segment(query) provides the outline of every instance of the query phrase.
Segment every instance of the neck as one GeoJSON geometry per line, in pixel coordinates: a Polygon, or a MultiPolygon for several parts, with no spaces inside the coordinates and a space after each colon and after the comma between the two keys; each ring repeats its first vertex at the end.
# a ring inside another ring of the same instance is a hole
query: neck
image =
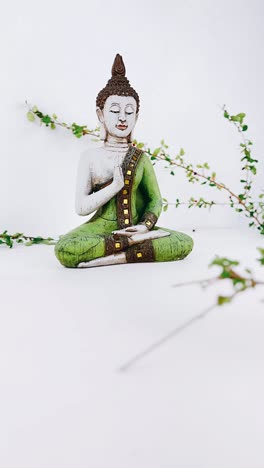
{"type": "Polygon", "coordinates": [[[104,144],[106,148],[117,150],[123,150],[128,149],[128,142],[126,137],[118,137],[111,135],[110,136],[108,133],[107,138],[104,144]]]}

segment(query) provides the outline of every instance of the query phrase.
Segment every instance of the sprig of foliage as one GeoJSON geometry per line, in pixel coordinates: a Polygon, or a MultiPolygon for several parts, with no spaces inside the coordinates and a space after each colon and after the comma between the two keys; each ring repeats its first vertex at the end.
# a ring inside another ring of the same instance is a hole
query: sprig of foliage
{"type": "Polygon", "coordinates": [[[258,260],[260,263],[260,264],[264,266],[264,248],[258,248],[258,250],[261,256],[258,260]]]}
{"type": "Polygon", "coordinates": [[[42,113],[36,106],[30,107],[26,101],[28,108],[27,117],[30,122],[34,122],[36,119],[39,120],[40,124],[43,124],[53,130],[58,126],[63,127],[71,131],[73,135],[77,138],[81,138],[81,137],[86,135],[93,136],[99,141],[99,126],[94,129],[90,129],[85,125],[79,125],[74,122],[70,125],[64,122],[59,121],[57,115],[55,114],[50,115],[42,113]]]}
{"type": "MultiPolygon", "coordinates": [[[[237,272],[236,269],[240,264],[240,262],[236,260],[232,260],[225,257],[221,257],[217,256],[209,265],[209,267],[217,266],[221,269],[218,275],[212,278],[189,282],[176,284],[175,287],[197,284],[204,288],[205,288],[213,284],[224,280],[230,283],[234,292],[228,296],[224,295],[220,295],[217,297],[217,301],[215,305],[221,306],[227,303],[231,303],[236,296],[241,293],[247,290],[254,288],[259,285],[264,285],[264,281],[256,280],[253,275],[251,270],[247,268],[245,269],[243,274],[237,272]]],[[[258,248],[260,255],[259,261],[261,265],[264,265],[264,248],[258,248]]]]}
{"type": "Polygon", "coordinates": [[[193,198],[195,197],[190,197],[190,199],[186,202],[181,201],[177,198],[175,202],[176,203],[172,203],[167,200],[167,199],[163,197],[163,211],[167,211],[169,205],[173,205],[177,208],[181,205],[188,205],[188,208],[196,207],[201,208],[209,208],[209,209],[214,205],[218,203],[214,201],[207,201],[203,198],[201,197],[197,199],[193,198]]]}
{"type": "MultiPolygon", "coordinates": [[[[233,190],[217,179],[216,171],[211,171],[208,162],[194,166],[192,163],[185,162],[185,152],[182,147],[179,152],[175,157],[171,157],[168,151],[169,146],[162,139],[159,148],[152,150],[143,143],[139,143],[135,139],[133,144],[138,147],[143,149],[149,156],[152,161],[162,160],[167,164],[165,168],[170,169],[170,174],[174,176],[176,167],[184,170],[188,181],[191,183],[198,183],[201,185],[206,185],[227,193],[230,207],[235,209],[236,212],[243,213],[246,217],[250,219],[249,227],[255,227],[259,230],[260,234],[264,235],[264,193],[259,193],[257,202],[252,200],[252,187],[254,178],[257,173],[257,165],[258,161],[252,157],[252,147],[253,143],[245,137],[245,133],[249,127],[244,122],[245,114],[230,115],[224,105],[223,109],[225,118],[234,125],[242,137],[242,141],[240,144],[242,155],[241,161],[242,163],[242,170],[245,171],[245,177],[239,181],[243,184],[243,191],[237,194],[233,190]]],[[[206,202],[201,196],[199,203],[194,203],[193,196],[189,202],[189,206],[208,207],[220,204],[216,202],[206,202]]],[[[168,202],[165,206],[167,208],[168,202]]]]}
{"type": "Polygon", "coordinates": [[[217,203],[213,201],[208,202],[210,201],[203,200],[205,199],[201,197],[198,200],[193,197],[192,196],[189,200],[189,203],[188,208],[194,207],[203,208],[210,208],[214,205],[217,203]]]}
{"type": "MultiPolygon", "coordinates": [[[[154,342],[133,356],[119,367],[118,371],[125,372],[130,369],[143,359],[152,354],[158,350],[170,341],[203,319],[218,306],[222,306],[226,304],[230,304],[236,296],[250,289],[255,288],[258,286],[264,286],[264,281],[256,280],[251,271],[247,268],[243,274],[238,273],[236,269],[240,264],[241,262],[224,257],[216,257],[210,264],[209,266],[216,266],[220,268],[220,271],[217,276],[208,279],[175,284],[174,287],[184,286],[197,284],[204,288],[217,282],[224,281],[231,283],[233,292],[230,296],[223,295],[219,295],[215,303],[203,311],[187,320],[170,331],[155,342],[154,342]]],[[[260,255],[259,262],[264,265],[264,248],[258,248],[260,255]]]]}
{"type": "Polygon", "coordinates": [[[10,248],[12,248],[14,244],[14,242],[18,243],[22,243],[26,246],[30,246],[34,244],[43,244],[52,245],[56,244],[56,242],[53,238],[49,237],[48,238],[44,238],[40,236],[35,237],[31,236],[27,236],[22,233],[9,234],[7,230],[3,231],[5,232],[0,233],[0,244],[4,244],[10,248]]]}

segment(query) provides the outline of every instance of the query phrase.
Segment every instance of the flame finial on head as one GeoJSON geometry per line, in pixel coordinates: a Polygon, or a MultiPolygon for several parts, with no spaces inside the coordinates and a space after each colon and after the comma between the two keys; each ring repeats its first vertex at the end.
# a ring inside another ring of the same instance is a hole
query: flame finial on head
{"type": "Polygon", "coordinates": [[[116,54],[116,55],[112,68],[112,76],[120,76],[120,75],[125,77],[126,70],[125,67],[122,57],[120,54],[116,54]]]}

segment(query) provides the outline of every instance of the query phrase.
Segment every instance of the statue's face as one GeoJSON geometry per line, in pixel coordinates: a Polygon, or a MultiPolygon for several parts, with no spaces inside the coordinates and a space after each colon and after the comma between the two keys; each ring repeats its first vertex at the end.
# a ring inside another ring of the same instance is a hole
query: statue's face
{"type": "Polygon", "coordinates": [[[137,118],[136,110],[137,106],[135,98],[130,96],[124,96],[112,95],[107,98],[105,102],[103,110],[101,116],[106,130],[110,135],[118,137],[128,137],[132,131],[135,125],[137,118]]]}

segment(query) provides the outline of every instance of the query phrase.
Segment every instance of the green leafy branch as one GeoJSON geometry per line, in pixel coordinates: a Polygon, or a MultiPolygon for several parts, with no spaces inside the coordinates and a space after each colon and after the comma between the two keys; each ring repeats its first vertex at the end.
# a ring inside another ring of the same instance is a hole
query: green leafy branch
{"type": "Polygon", "coordinates": [[[43,244],[52,245],[56,244],[56,241],[52,238],[51,237],[45,238],[39,236],[35,237],[31,236],[27,236],[22,233],[9,234],[7,230],[3,231],[5,232],[0,233],[0,244],[4,244],[10,248],[12,248],[14,244],[14,242],[21,244],[21,243],[25,245],[26,246],[30,246],[34,244],[43,244]]]}
{"type": "MultiPolygon", "coordinates": [[[[259,193],[257,202],[252,200],[251,192],[254,178],[257,173],[257,165],[258,161],[252,157],[251,148],[253,144],[252,141],[245,138],[244,132],[249,128],[244,122],[245,114],[230,115],[224,105],[223,109],[225,118],[234,125],[242,137],[242,141],[240,144],[242,155],[241,162],[243,163],[242,170],[247,175],[239,181],[243,184],[243,191],[238,194],[221,182],[217,180],[216,172],[210,172],[210,167],[208,163],[198,164],[195,166],[191,163],[186,162],[184,158],[185,152],[182,147],[178,153],[173,159],[168,152],[168,146],[162,139],[159,147],[153,151],[143,143],[138,143],[135,139],[134,143],[137,147],[142,148],[149,155],[151,160],[155,161],[160,160],[164,161],[169,165],[164,167],[170,169],[170,174],[174,176],[176,167],[184,170],[187,178],[190,183],[198,183],[201,185],[206,185],[228,193],[229,206],[239,213],[243,213],[248,218],[250,218],[249,227],[255,226],[259,230],[261,234],[264,234],[264,193],[259,193]]],[[[200,202],[196,203],[192,197],[189,202],[189,207],[195,206],[202,207],[211,207],[220,203],[215,202],[206,202],[203,198],[199,198],[200,202]]],[[[179,200],[176,200],[176,208],[180,204],[179,200]]],[[[165,207],[169,204],[165,203],[165,207]]]]}
{"type": "MultiPolygon", "coordinates": [[[[125,372],[132,368],[136,364],[155,352],[170,341],[203,319],[218,306],[222,306],[226,304],[230,304],[236,296],[250,289],[254,289],[258,286],[264,286],[264,281],[255,279],[250,269],[246,268],[243,274],[237,272],[236,269],[240,264],[240,262],[223,257],[216,257],[210,264],[209,266],[216,266],[220,268],[220,271],[217,276],[207,279],[176,284],[174,287],[178,287],[197,284],[204,288],[216,283],[225,281],[230,283],[233,290],[233,293],[229,295],[219,295],[215,303],[206,309],[176,327],[167,333],[167,334],[137,353],[121,365],[118,370],[121,372],[125,372]]],[[[264,248],[258,248],[260,255],[259,261],[261,265],[264,265],[264,248]]]]}
{"type": "MultiPolygon", "coordinates": [[[[176,287],[197,284],[204,288],[223,280],[230,283],[233,290],[232,294],[228,296],[220,295],[217,298],[217,302],[214,306],[218,305],[220,306],[227,303],[231,303],[236,296],[244,291],[257,287],[255,286],[264,285],[264,281],[256,280],[253,275],[250,269],[246,268],[243,274],[238,273],[235,268],[239,266],[240,262],[236,260],[232,260],[228,258],[224,257],[216,257],[209,265],[209,267],[216,266],[220,268],[220,271],[218,275],[212,278],[194,281],[190,281],[185,283],[181,283],[174,285],[176,287]]],[[[264,248],[258,248],[260,255],[259,261],[261,265],[264,265],[264,248]]]]}
{"type": "Polygon", "coordinates": [[[56,114],[52,114],[51,116],[47,114],[43,114],[42,112],[38,110],[37,106],[30,107],[26,100],[28,108],[27,117],[30,122],[34,122],[36,119],[39,120],[40,124],[43,124],[53,130],[55,130],[57,126],[59,126],[71,131],[73,135],[77,138],[81,138],[81,137],[86,135],[93,136],[99,140],[99,126],[91,130],[85,125],[79,125],[74,122],[70,125],[64,122],[59,121],[56,114]]]}

